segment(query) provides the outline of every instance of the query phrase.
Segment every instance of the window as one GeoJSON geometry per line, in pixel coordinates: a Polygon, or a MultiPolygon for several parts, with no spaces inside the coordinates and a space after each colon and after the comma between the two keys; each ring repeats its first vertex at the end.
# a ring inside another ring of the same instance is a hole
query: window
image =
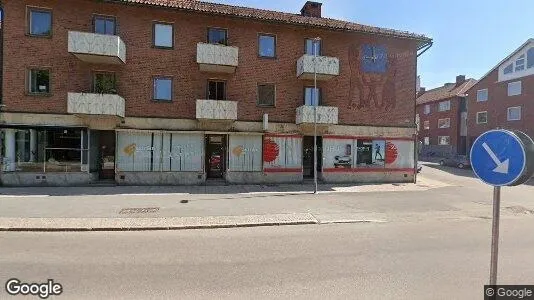
{"type": "Polygon", "coordinates": [[[258,85],[258,105],[263,106],[275,106],[276,93],[276,89],[274,84],[260,84],[262,85],[258,85]]]}
{"type": "Polygon", "coordinates": [[[430,105],[428,104],[424,106],[424,114],[430,114],[430,105]]]}
{"type": "Polygon", "coordinates": [[[424,129],[426,130],[430,129],[430,122],[428,121],[424,121],[423,124],[424,129]]]}
{"type": "Polygon", "coordinates": [[[30,36],[36,36],[47,37],[51,36],[52,32],[52,11],[50,10],[38,8],[31,8],[28,10],[29,32],[30,36]]]}
{"type": "Polygon", "coordinates": [[[482,89],[477,91],[477,102],[481,102],[489,100],[488,99],[488,89],[482,89]]]}
{"type": "Polygon", "coordinates": [[[430,138],[428,137],[424,137],[424,145],[430,145],[430,138]]]}
{"type": "Polygon", "coordinates": [[[510,121],[514,121],[521,120],[521,107],[517,106],[519,107],[512,107],[508,108],[507,113],[507,120],[510,121]]]}
{"type": "Polygon", "coordinates": [[[482,112],[477,112],[476,119],[476,123],[479,124],[486,124],[488,120],[487,110],[482,112]]]}
{"type": "Polygon", "coordinates": [[[447,118],[443,119],[439,119],[438,122],[438,128],[450,128],[450,118],[447,118]]]}
{"type": "Polygon", "coordinates": [[[438,145],[449,145],[450,143],[450,137],[448,136],[439,136],[438,139],[438,145]]]}
{"type": "Polygon", "coordinates": [[[96,15],[98,16],[94,16],[94,33],[109,35],[115,35],[116,33],[116,21],[115,17],[109,16],[100,16],[96,15]]]}
{"type": "Polygon", "coordinates": [[[445,101],[439,102],[439,105],[438,109],[440,112],[445,111],[451,110],[450,109],[450,100],[445,101]]]}
{"type": "Polygon", "coordinates": [[[163,48],[173,48],[174,44],[173,24],[164,23],[154,23],[153,32],[153,43],[154,47],[163,48]]]}
{"type": "Polygon", "coordinates": [[[515,65],[515,71],[521,71],[525,69],[525,55],[523,54],[516,60],[515,65]]]}
{"type": "Polygon", "coordinates": [[[306,39],[305,42],[305,54],[312,55],[314,55],[316,49],[318,57],[320,54],[321,56],[322,41],[320,40],[310,39],[306,39]]]}
{"type": "Polygon", "coordinates": [[[505,75],[506,74],[510,74],[513,73],[513,65],[514,67],[513,63],[511,63],[506,67],[505,67],[503,71],[505,75]]]}
{"type": "Polygon", "coordinates": [[[315,106],[315,103],[317,106],[321,105],[321,89],[319,88],[315,89],[314,87],[305,87],[304,96],[304,104],[310,106],[315,106]]]}
{"type": "Polygon", "coordinates": [[[261,34],[258,36],[259,52],[259,57],[275,58],[276,56],[276,36],[272,35],[265,34],[261,34]]]}
{"type": "Polygon", "coordinates": [[[208,28],[208,43],[212,44],[216,44],[227,45],[227,31],[226,29],[212,28],[208,28]]]}
{"type": "Polygon", "coordinates": [[[207,98],[210,100],[226,100],[226,82],[224,81],[208,81],[208,93],[207,98]]]}
{"type": "Polygon", "coordinates": [[[115,73],[111,72],[96,72],[98,73],[94,73],[93,84],[93,93],[110,94],[115,94],[117,93],[116,86],[116,82],[115,73]]]}
{"type": "Polygon", "coordinates": [[[531,68],[534,67],[534,46],[527,51],[527,68],[531,68]]]}
{"type": "Polygon", "coordinates": [[[28,80],[29,84],[28,91],[33,94],[50,94],[50,71],[45,69],[33,69],[28,72],[29,76],[28,80]]]}
{"type": "Polygon", "coordinates": [[[517,82],[512,82],[508,83],[508,96],[514,96],[519,95],[523,92],[522,91],[521,81],[515,81],[517,82]]]}
{"type": "Polygon", "coordinates": [[[171,77],[157,77],[155,78],[154,79],[154,93],[153,98],[154,100],[167,101],[171,101],[172,99],[172,95],[173,87],[172,89],[173,81],[171,77]]]}

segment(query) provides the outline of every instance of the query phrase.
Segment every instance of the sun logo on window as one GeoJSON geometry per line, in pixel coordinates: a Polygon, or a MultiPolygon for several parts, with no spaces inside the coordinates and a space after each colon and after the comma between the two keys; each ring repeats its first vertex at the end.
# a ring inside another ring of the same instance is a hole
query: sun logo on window
{"type": "Polygon", "coordinates": [[[131,156],[133,155],[136,150],[136,144],[134,143],[131,144],[123,148],[123,151],[126,155],[131,156]]]}

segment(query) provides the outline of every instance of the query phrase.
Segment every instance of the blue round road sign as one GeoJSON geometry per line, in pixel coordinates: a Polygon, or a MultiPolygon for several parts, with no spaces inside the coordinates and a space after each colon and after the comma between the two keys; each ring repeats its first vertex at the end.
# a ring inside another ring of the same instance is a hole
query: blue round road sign
{"type": "Polygon", "coordinates": [[[525,174],[527,167],[527,154],[526,146],[521,138],[513,132],[506,130],[491,130],[478,137],[472,146],[470,155],[471,165],[475,174],[484,182],[490,185],[497,186],[504,186],[515,185],[525,174]]]}

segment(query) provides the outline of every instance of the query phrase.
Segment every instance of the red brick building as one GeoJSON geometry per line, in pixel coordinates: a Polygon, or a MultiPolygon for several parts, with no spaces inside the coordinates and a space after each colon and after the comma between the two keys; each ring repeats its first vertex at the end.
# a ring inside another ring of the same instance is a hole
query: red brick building
{"type": "Polygon", "coordinates": [[[447,83],[440,87],[427,91],[424,88],[419,91],[417,99],[416,120],[418,120],[418,130],[419,144],[421,145],[420,156],[446,156],[458,154],[466,155],[467,146],[467,127],[466,120],[467,118],[466,91],[477,82],[473,79],[466,80],[465,75],[458,75],[456,79],[455,83],[447,83]]]}
{"type": "Polygon", "coordinates": [[[478,136],[486,131],[497,128],[523,131],[534,139],[534,39],[530,39],[499,63],[478,81],[468,92],[468,104],[469,108],[468,121],[468,131],[470,146],[478,136]]]}
{"type": "Polygon", "coordinates": [[[2,130],[3,184],[71,184],[106,179],[122,184],[199,184],[210,178],[222,178],[230,183],[298,182],[313,174],[313,142],[314,104],[318,103],[317,112],[319,155],[317,172],[324,181],[409,181],[413,179],[414,106],[417,52],[432,45],[432,40],[422,35],[323,18],[320,3],[307,1],[300,14],[293,14],[194,1],[119,0],[113,1],[69,0],[5,0],[3,4],[3,90],[0,123],[2,130]],[[312,87],[317,72],[318,91],[312,87]]]}

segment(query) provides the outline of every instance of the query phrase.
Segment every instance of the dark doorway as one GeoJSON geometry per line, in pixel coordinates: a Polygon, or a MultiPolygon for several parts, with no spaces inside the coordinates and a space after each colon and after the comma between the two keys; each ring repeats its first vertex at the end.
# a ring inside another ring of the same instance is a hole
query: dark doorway
{"type": "Polygon", "coordinates": [[[107,180],[114,179],[115,175],[115,141],[116,143],[115,135],[115,131],[98,131],[98,142],[99,148],[98,165],[99,179],[103,180],[107,180]]]}
{"type": "Polygon", "coordinates": [[[226,167],[226,155],[227,151],[226,142],[226,135],[206,135],[206,149],[205,162],[207,174],[207,178],[223,178],[226,167]]]}
{"type": "MultiPolygon", "coordinates": [[[[313,160],[314,152],[314,136],[305,136],[303,139],[303,176],[306,178],[313,178],[314,176],[313,168],[314,164],[313,160]]],[[[317,136],[317,172],[320,172],[322,169],[322,137],[317,136]]]]}

